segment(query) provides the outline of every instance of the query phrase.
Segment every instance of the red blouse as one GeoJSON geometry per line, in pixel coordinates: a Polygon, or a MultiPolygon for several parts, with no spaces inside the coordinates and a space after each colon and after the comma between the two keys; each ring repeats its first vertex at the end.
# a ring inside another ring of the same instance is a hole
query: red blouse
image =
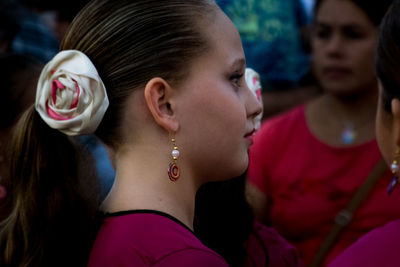
{"type": "MultiPolygon", "coordinates": [[[[381,158],[376,140],[352,147],[332,147],[321,142],[309,131],[305,117],[305,106],[300,106],[265,122],[255,137],[253,146],[250,151],[250,163],[248,175],[249,181],[267,195],[269,207],[267,211],[271,226],[296,247],[305,266],[309,264],[326,236],[333,225],[335,215],[345,207],[354,193],[381,158]]],[[[325,265],[331,261],[341,252],[365,233],[376,227],[383,225],[387,222],[400,217],[400,191],[395,190],[390,197],[386,192],[386,188],[392,178],[389,170],[377,183],[367,198],[354,216],[352,221],[341,234],[338,241],[326,258],[325,265]]]]}

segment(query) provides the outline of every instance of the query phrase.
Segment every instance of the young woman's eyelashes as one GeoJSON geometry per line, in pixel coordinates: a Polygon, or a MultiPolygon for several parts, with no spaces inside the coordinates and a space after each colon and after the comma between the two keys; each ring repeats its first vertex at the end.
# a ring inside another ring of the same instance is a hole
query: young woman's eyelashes
{"type": "Polygon", "coordinates": [[[239,89],[243,84],[244,73],[242,72],[236,71],[238,72],[234,72],[230,77],[230,80],[232,83],[236,88],[237,89],[239,89]]]}

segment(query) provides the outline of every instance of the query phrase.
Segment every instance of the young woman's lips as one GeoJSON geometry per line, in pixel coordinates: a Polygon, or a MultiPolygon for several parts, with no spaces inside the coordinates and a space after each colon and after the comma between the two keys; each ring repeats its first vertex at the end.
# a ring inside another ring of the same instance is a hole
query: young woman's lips
{"type": "Polygon", "coordinates": [[[323,75],[331,79],[340,79],[346,77],[351,73],[351,69],[343,67],[325,67],[323,70],[323,75]]]}
{"type": "Polygon", "coordinates": [[[249,141],[250,145],[254,144],[253,143],[253,138],[255,131],[255,129],[253,129],[253,130],[247,133],[244,137],[249,141]]]}

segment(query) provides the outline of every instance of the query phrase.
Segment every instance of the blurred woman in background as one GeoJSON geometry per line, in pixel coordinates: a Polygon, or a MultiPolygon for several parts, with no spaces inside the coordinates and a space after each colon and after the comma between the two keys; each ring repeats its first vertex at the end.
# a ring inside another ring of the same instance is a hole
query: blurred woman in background
{"type": "MultiPolygon", "coordinates": [[[[316,99],[265,122],[256,136],[254,144],[251,149],[247,193],[258,219],[274,227],[297,248],[306,266],[310,264],[333,226],[335,218],[347,205],[357,190],[381,160],[381,155],[374,135],[376,106],[378,95],[377,77],[374,68],[374,61],[378,27],[391,1],[339,0],[317,0],[315,7],[314,33],[312,37],[313,59],[313,70],[324,93],[316,99]]],[[[323,267],[362,235],[368,231],[400,216],[400,195],[387,196],[386,187],[390,177],[390,171],[382,172],[381,177],[359,209],[349,216],[351,221],[337,237],[324,259],[323,267]]]]}
{"type": "MultiPolygon", "coordinates": [[[[377,72],[380,83],[380,92],[377,116],[376,119],[376,131],[378,143],[387,164],[391,168],[394,177],[388,188],[398,187],[400,171],[399,165],[400,159],[400,48],[400,2],[396,0],[388,12],[381,25],[378,43],[376,67],[377,72]]],[[[400,220],[395,220],[382,227],[373,230],[361,238],[346,250],[337,258],[332,263],[330,267],[364,266],[369,267],[377,266],[394,267],[399,266],[398,257],[398,248],[400,244],[400,220]]],[[[399,195],[400,191],[395,189],[392,195],[399,195]]],[[[396,198],[392,198],[393,203],[399,200],[396,198]]]]}

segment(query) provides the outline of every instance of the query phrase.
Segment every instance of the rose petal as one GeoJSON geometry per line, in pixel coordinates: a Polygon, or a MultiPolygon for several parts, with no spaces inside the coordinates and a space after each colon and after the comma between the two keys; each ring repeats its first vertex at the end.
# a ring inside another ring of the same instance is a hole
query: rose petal
{"type": "Polygon", "coordinates": [[[79,86],[75,80],[74,80],[76,87],[76,92],[77,96],[76,97],[72,103],[70,107],[71,109],[77,107],[79,99],[80,94],[80,90],[79,86]]]}

